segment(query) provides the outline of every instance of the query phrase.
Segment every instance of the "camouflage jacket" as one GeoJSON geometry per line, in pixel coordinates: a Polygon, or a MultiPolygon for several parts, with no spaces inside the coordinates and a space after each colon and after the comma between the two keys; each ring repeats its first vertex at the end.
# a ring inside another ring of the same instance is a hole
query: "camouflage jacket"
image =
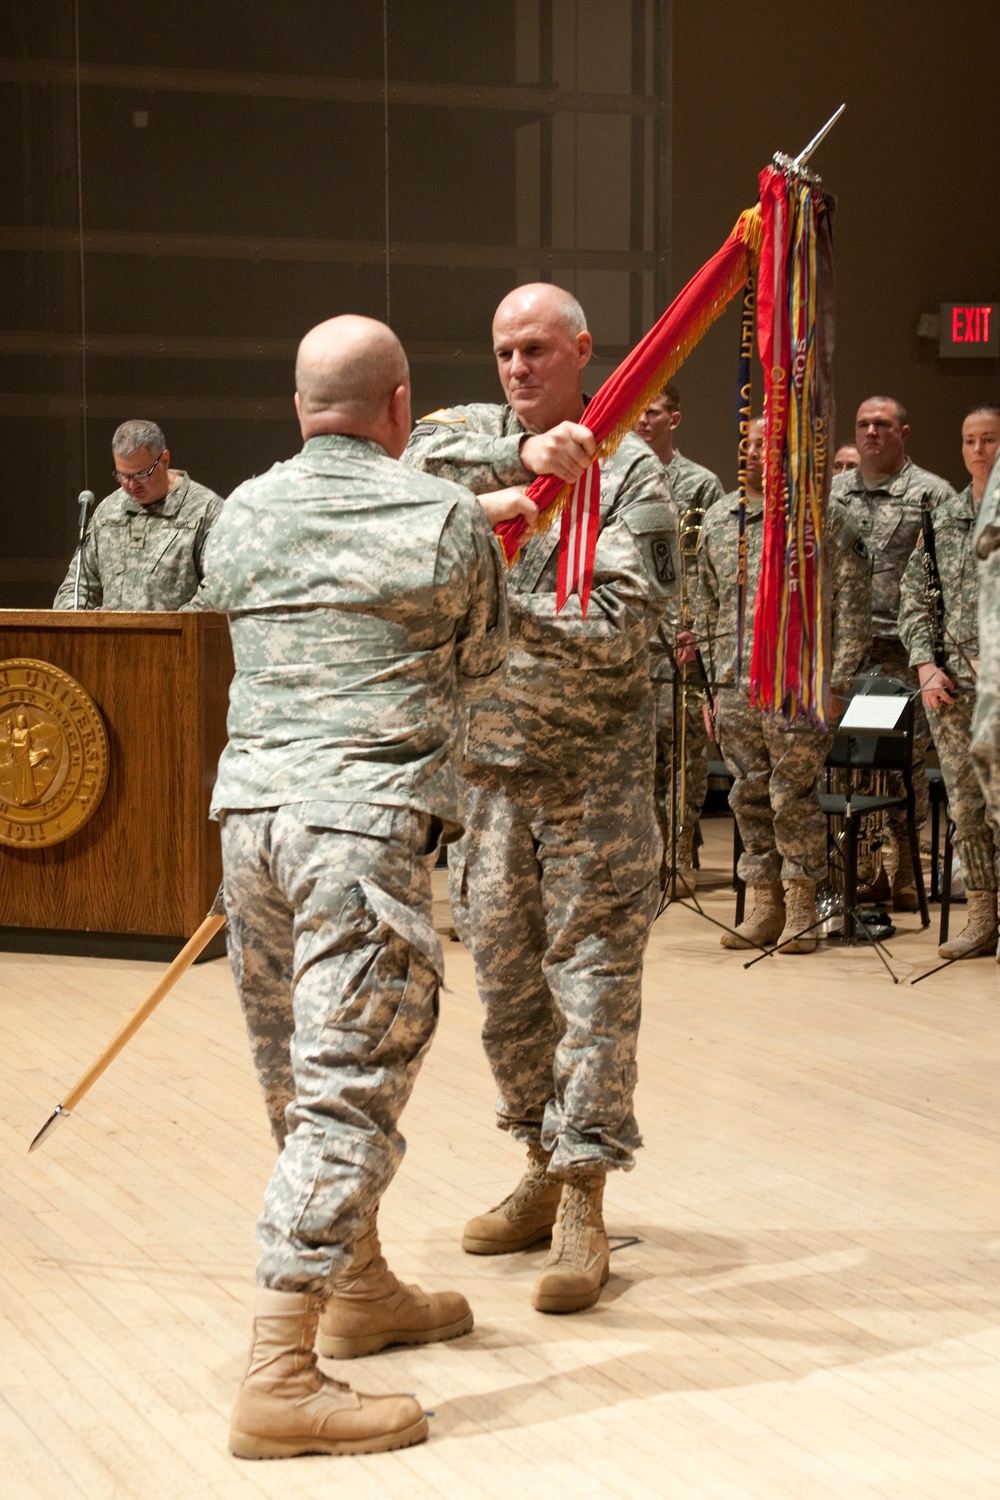
{"type": "Polygon", "coordinates": [[[691,508],[699,508],[706,511],[724,496],[723,484],[716,475],[706,468],[692,461],[675,449],[673,458],[665,467],[669,479],[671,492],[680,518],[691,508]]]}
{"type": "Polygon", "coordinates": [[[502,557],[484,511],[465,490],[404,468],[370,440],[333,435],[310,438],[299,455],[238,487],[226,504],[206,551],[206,590],[212,606],[229,614],[236,668],[228,718],[229,742],[221,758],[212,812],[312,801],[406,806],[429,812],[453,826],[460,822],[456,760],[465,700],[495,688],[502,675],[508,628],[502,557]]]}
{"type": "MultiPolygon", "coordinates": [[[[649,676],[649,639],[677,589],[676,513],[659,464],[645,443],[630,433],[610,461],[601,464],[601,518],[590,601],[586,619],[575,595],[556,613],[558,524],[533,537],[508,575],[512,645],[502,691],[472,708],[466,744],[466,756],[477,762],[597,773],[618,765],[652,766],[653,702],[649,676]]],[[[526,485],[535,477],[521,467],[518,454],[525,432],[509,406],[475,404],[433,414],[416,425],[403,462],[464,483],[478,493],[512,485],[526,485]]]]}
{"type": "MultiPolygon", "coordinates": [[[[944,622],[945,669],[954,681],[970,686],[975,681],[974,664],[979,654],[978,623],[978,563],[972,546],[977,513],[971,484],[957,496],[941,501],[933,512],[934,543],[941,588],[944,622]]],[[[908,652],[911,666],[934,662],[930,612],[923,562],[923,535],[906,565],[900,587],[899,635],[908,652]]]]}
{"type": "Polygon", "coordinates": [[[874,636],[881,638],[894,638],[898,636],[899,588],[903,572],[917,542],[921,527],[921,511],[954,496],[955,492],[947,481],[916,466],[907,458],[897,472],[881,481],[876,488],[867,489],[859,467],[834,477],[830,495],[846,507],[873,560],[872,595],[872,619],[874,636]]]}
{"type": "MultiPolygon", "coordinates": [[[[104,499],[95,511],[84,541],[79,594],[80,608],[93,610],[138,611],[202,610],[211,608],[202,591],[204,548],[224,502],[219,496],[180,471],[178,480],[162,501],[143,506],[121,489],[104,499]]],[[[55,597],[53,609],[70,610],[74,607],[77,553],[55,597]]]]}
{"type": "MultiPolygon", "coordinates": [[[[733,492],[706,515],[699,548],[700,596],[696,628],[709,675],[717,687],[735,684],[738,577],[738,492],[733,492]]],[[[828,502],[824,535],[830,582],[832,651],[829,678],[831,685],[842,690],[860,666],[871,645],[871,561],[848,513],[834,500],[828,502]]],[[[747,589],[745,596],[742,682],[748,685],[753,648],[754,613],[762,559],[764,502],[749,497],[746,507],[747,589]]]]}

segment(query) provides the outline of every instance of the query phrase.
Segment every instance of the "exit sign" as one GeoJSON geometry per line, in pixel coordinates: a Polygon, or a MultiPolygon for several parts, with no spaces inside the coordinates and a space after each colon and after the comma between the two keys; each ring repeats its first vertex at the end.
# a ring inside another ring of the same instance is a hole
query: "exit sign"
{"type": "Polygon", "coordinates": [[[940,331],[939,354],[943,357],[997,357],[1000,353],[1000,305],[976,303],[942,303],[940,307],[940,331]]]}

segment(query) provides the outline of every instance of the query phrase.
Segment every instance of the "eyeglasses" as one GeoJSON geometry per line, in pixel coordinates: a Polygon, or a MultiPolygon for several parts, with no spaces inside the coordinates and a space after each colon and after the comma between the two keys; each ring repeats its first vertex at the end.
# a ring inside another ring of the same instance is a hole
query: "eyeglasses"
{"type": "Polygon", "coordinates": [[[149,479],[158,466],[166,450],[162,450],[160,454],[151,466],[145,471],[126,473],[117,470],[113,470],[113,477],[119,484],[124,485],[131,482],[141,482],[149,479]]]}

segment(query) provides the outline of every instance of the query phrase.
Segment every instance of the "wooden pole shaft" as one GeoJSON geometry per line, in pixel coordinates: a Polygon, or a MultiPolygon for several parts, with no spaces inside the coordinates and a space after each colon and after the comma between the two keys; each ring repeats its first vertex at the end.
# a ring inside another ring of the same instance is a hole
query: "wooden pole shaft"
{"type": "Polygon", "coordinates": [[[221,914],[210,913],[201,924],[166,970],[148,996],[123,1025],[102,1054],[98,1057],[61,1102],[63,1112],[71,1112],[92,1086],[140,1028],[181,976],[196,959],[215,935],[225,925],[226,917],[221,914]]]}

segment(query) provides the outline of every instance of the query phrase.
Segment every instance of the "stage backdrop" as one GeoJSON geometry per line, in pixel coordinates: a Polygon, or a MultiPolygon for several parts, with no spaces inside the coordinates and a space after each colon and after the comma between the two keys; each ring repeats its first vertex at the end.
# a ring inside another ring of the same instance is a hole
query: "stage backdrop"
{"type": "Polygon", "coordinates": [[[588,308],[597,345],[597,384],[654,317],[669,290],[669,7],[658,0],[439,0],[303,0],[278,8],[266,0],[223,0],[200,7],[178,0],[144,8],[121,0],[12,0],[0,10],[0,365],[0,606],[48,605],[73,548],[75,494],[88,483],[99,498],[111,491],[109,437],[124,417],[153,417],[164,425],[174,462],[223,494],[299,445],[291,402],[293,354],[300,335],[325,316],[349,310],[389,319],[410,351],[417,412],[462,399],[493,399],[498,391],[490,344],[490,317],[499,298],[522,279],[553,279],[576,290],[588,308]]]}
{"type": "MultiPolygon", "coordinates": [[[[578,291],[590,313],[598,350],[593,387],[725,236],[774,149],[797,150],[842,99],[849,107],[816,162],[841,202],[837,222],[838,334],[835,366],[841,435],[849,434],[857,401],[872,392],[897,394],[911,407],[914,457],[961,485],[957,427],[970,404],[1000,397],[1000,362],[937,359],[935,343],[917,338],[917,321],[944,300],[999,301],[996,194],[990,183],[1000,132],[980,53],[995,24],[994,0],[970,0],[946,13],[930,1],[772,0],[751,9],[735,0],[436,0],[305,0],[280,8],[261,0],[137,7],[122,0],[7,0],[0,24],[0,606],[47,605],[72,550],[77,490],[110,491],[110,433],[127,416],[153,416],[164,423],[175,462],[223,493],[298,445],[289,399],[294,345],[311,323],[343,309],[390,317],[412,355],[416,409],[496,395],[488,328],[495,301],[519,279],[549,277],[578,291]]],[[[733,387],[738,326],[730,312],[682,372],[682,448],[734,483],[733,387]]]]}

